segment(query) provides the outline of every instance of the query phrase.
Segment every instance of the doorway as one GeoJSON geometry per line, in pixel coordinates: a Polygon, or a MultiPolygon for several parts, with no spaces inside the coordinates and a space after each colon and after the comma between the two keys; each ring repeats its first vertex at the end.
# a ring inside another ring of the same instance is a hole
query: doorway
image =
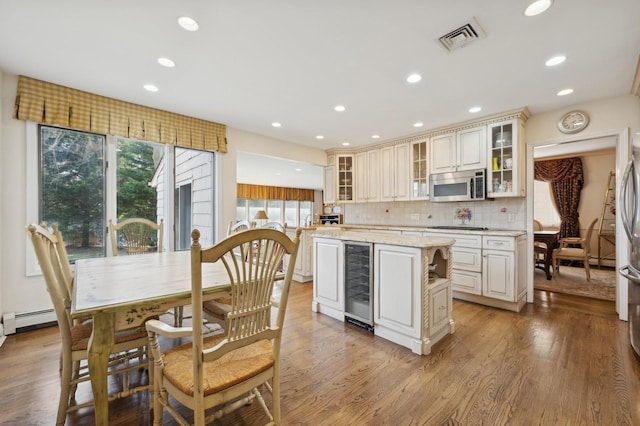
{"type": "MultiPolygon", "coordinates": [[[[534,194],[533,164],[535,157],[573,155],[577,156],[584,153],[609,148],[615,150],[615,162],[614,169],[619,180],[629,157],[628,136],[628,129],[615,130],[617,131],[600,132],[588,135],[571,137],[527,145],[527,194],[534,194]]],[[[620,235],[616,235],[616,258],[614,271],[615,277],[615,296],[616,310],[621,320],[627,320],[628,311],[627,302],[627,281],[616,272],[619,267],[628,263],[628,242],[620,235]]],[[[526,200],[527,217],[531,219],[527,225],[530,240],[530,256],[527,287],[528,291],[527,301],[533,304],[534,276],[535,272],[533,262],[533,242],[534,196],[532,195],[526,200]]],[[[584,228],[587,218],[582,216],[581,224],[584,228]]],[[[597,205],[602,205],[601,197],[597,205]]],[[[596,196],[603,197],[603,193],[596,196]]]]}

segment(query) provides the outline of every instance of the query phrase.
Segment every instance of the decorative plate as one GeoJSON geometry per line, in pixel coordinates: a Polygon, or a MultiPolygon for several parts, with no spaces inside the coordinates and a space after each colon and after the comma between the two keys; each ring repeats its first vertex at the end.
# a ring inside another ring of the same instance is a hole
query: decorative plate
{"type": "Polygon", "coordinates": [[[325,206],[323,210],[325,214],[330,214],[332,211],[332,207],[330,206],[325,206]]]}
{"type": "Polygon", "coordinates": [[[342,206],[334,206],[332,210],[332,212],[336,214],[340,214],[342,210],[341,207],[342,206]]]}

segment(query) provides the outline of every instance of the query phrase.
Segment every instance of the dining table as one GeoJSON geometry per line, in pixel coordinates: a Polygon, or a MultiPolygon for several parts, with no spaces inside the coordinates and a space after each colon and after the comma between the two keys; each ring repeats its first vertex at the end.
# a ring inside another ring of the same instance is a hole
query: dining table
{"type": "MultiPolygon", "coordinates": [[[[190,250],[184,251],[154,253],[131,256],[119,256],[77,260],[75,264],[74,286],[71,309],[72,318],[85,318],[89,316],[93,317],[93,328],[88,347],[88,365],[95,406],[95,424],[105,426],[109,424],[107,377],[108,362],[116,331],[141,325],[147,317],[161,314],[177,306],[183,306],[191,303],[191,269],[190,250]]],[[[230,287],[229,277],[222,262],[203,264],[203,300],[209,300],[229,291],[230,287]]]]}
{"type": "Polygon", "coordinates": [[[555,230],[538,230],[534,232],[534,242],[540,242],[546,245],[546,253],[543,267],[539,266],[536,263],[535,267],[543,269],[546,275],[546,280],[551,280],[552,276],[550,268],[553,254],[553,249],[558,245],[559,237],[559,231],[555,230]]]}

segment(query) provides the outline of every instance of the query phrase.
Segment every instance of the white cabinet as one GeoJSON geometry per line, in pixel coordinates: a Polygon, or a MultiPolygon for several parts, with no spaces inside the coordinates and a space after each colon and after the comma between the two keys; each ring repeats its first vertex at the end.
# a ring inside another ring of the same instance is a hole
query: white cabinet
{"type": "Polygon", "coordinates": [[[486,126],[480,126],[435,136],[430,139],[430,145],[431,153],[429,157],[430,173],[440,173],[465,170],[484,169],[486,166],[486,153],[487,149],[486,136],[486,126]]]}
{"type": "Polygon", "coordinates": [[[425,249],[385,244],[374,244],[374,331],[376,335],[409,348],[416,354],[430,354],[431,346],[447,334],[454,332],[454,323],[452,319],[452,297],[451,282],[448,276],[448,263],[449,259],[445,259],[439,249],[425,249]],[[438,278],[431,280],[422,272],[428,269],[424,263],[439,265],[438,278]]]}
{"type": "Polygon", "coordinates": [[[412,200],[419,200],[428,199],[429,192],[428,169],[428,144],[427,140],[412,142],[411,145],[411,177],[411,193],[410,195],[412,200]]]}
{"type": "Polygon", "coordinates": [[[323,204],[331,204],[335,203],[336,177],[335,166],[327,166],[324,168],[323,197],[323,204]]]}
{"type": "Polygon", "coordinates": [[[455,171],[456,154],[455,139],[455,132],[452,132],[432,137],[429,142],[430,146],[429,167],[431,174],[441,173],[455,171]]]}
{"type": "Polygon", "coordinates": [[[393,246],[382,244],[375,244],[374,250],[374,321],[376,325],[376,332],[386,329],[419,339],[421,329],[420,312],[421,298],[417,296],[420,295],[420,279],[421,275],[420,249],[411,247],[393,246]]]}
{"type": "MultiPolygon", "coordinates": [[[[313,248],[312,246],[313,240],[311,236],[314,231],[313,229],[303,229],[300,236],[300,242],[294,267],[293,280],[303,283],[308,282],[313,280],[313,248]]],[[[291,232],[287,231],[287,233],[292,239],[295,235],[295,229],[292,229],[291,232]]]]}
{"type": "Polygon", "coordinates": [[[451,249],[452,255],[452,262],[451,285],[454,298],[478,303],[509,310],[519,311],[526,301],[526,249],[525,244],[526,236],[513,236],[469,234],[449,234],[424,232],[424,236],[439,237],[445,236],[457,240],[451,249]]]}
{"type": "Polygon", "coordinates": [[[344,321],[344,253],[342,241],[336,239],[315,237],[313,245],[314,249],[314,267],[313,294],[312,311],[319,312],[340,320],[344,321]]]}
{"type": "Polygon", "coordinates": [[[339,154],[336,156],[337,160],[337,202],[349,202],[354,200],[354,155],[341,155],[339,154]]]}
{"type": "Polygon", "coordinates": [[[487,159],[487,195],[492,198],[509,197],[525,197],[524,160],[524,142],[524,123],[517,119],[489,124],[487,132],[489,143],[489,147],[487,159]]]}
{"type": "Polygon", "coordinates": [[[409,171],[410,153],[410,147],[409,143],[395,145],[386,147],[380,149],[380,201],[406,201],[410,199],[410,175],[409,171]]]}
{"type": "Polygon", "coordinates": [[[380,182],[380,150],[377,149],[355,154],[355,202],[372,202],[380,200],[379,194],[380,182]]]}
{"type": "Polygon", "coordinates": [[[525,272],[526,257],[525,236],[517,237],[483,236],[483,295],[499,300],[515,303],[519,309],[523,305],[526,292],[526,281],[525,272]]]}

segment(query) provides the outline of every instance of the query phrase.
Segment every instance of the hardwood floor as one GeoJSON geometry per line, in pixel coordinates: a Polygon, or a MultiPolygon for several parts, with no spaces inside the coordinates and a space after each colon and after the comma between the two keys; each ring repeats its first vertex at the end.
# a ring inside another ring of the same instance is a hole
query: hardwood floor
{"type": "MultiPolygon", "coordinates": [[[[290,425],[585,425],[640,425],[640,361],[630,348],[627,323],[618,320],[612,303],[536,290],[535,304],[527,304],[519,314],[454,300],[453,317],[456,323],[456,332],[435,345],[431,355],[420,356],[357,327],[311,312],[311,284],[293,284],[287,316],[282,351],[282,400],[283,424],[290,425]]],[[[0,425],[51,425],[55,416],[59,388],[57,371],[59,342],[57,328],[51,327],[9,336],[0,351],[0,425]]],[[[149,424],[149,396],[140,394],[110,403],[112,425],[149,424]]],[[[219,425],[244,425],[263,424],[267,421],[257,403],[217,421],[219,425]]],[[[93,423],[93,408],[88,408],[67,417],[68,425],[89,425],[93,423]]],[[[90,396],[89,386],[79,389],[79,396],[90,396]]],[[[175,425],[165,413],[164,424],[175,425]]],[[[138,379],[147,380],[142,372],[138,379]]]]}

